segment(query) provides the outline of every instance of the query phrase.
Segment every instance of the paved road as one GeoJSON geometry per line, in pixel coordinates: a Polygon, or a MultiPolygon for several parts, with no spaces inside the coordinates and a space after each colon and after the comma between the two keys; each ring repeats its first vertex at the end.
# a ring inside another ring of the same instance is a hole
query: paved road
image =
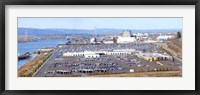
{"type": "Polygon", "coordinates": [[[52,54],[44,64],[33,74],[33,77],[37,77],[42,75],[40,74],[43,73],[46,68],[47,70],[47,63],[50,63],[48,62],[55,58],[52,57],[55,57],[57,52],[59,51],[59,49],[55,49],[52,54]]]}

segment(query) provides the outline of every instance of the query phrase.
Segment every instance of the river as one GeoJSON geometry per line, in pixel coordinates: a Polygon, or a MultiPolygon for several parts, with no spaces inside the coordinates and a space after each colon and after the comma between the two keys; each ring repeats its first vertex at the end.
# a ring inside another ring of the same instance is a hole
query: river
{"type": "MultiPolygon", "coordinates": [[[[30,42],[18,43],[18,54],[23,54],[27,52],[30,52],[31,53],[38,50],[38,49],[48,47],[55,47],[59,44],[64,44],[66,41],[66,39],[54,39],[52,40],[41,40],[30,42]]],[[[33,55],[28,59],[18,61],[18,68],[19,68],[28,62],[32,60],[35,56],[36,55],[33,55]]]]}

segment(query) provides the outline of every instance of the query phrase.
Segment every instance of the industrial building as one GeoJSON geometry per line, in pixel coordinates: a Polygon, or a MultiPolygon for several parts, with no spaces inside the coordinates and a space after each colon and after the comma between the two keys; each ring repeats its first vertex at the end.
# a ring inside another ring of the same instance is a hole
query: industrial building
{"type": "Polygon", "coordinates": [[[175,36],[167,35],[165,36],[159,36],[158,35],[157,40],[159,40],[159,42],[163,42],[167,40],[168,39],[170,39],[174,37],[175,36]]]}
{"type": "Polygon", "coordinates": [[[131,30],[125,30],[124,32],[120,34],[121,35],[117,37],[117,43],[128,43],[135,42],[136,41],[136,37],[132,37],[132,35],[131,30]]]}
{"type": "Polygon", "coordinates": [[[54,48],[48,47],[50,48],[43,48],[37,50],[40,52],[44,52],[42,53],[46,52],[50,52],[53,51],[54,48]]]}
{"type": "Polygon", "coordinates": [[[77,52],[67,52],[63,53],[63,57],[72,56],[84,56],[86,58],[94,58],[101,57],[103,55],[125,55],[130,54],[136,51],[134,50],[136,49],[118,49],[120,50],[106,51],[91,51],[77,52]]]}

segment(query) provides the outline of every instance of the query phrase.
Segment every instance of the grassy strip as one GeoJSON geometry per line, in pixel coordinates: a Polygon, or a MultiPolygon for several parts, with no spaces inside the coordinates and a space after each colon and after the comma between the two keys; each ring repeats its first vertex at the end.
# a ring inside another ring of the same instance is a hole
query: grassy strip
{"type": "Polygon", "coordinates": [[[172,56],[172,53],[171,52],[167,50],[162,47],[158,48],[162,51],[166,52],[167,54],[172,56]]]}
{"type": "Polygon", "coordinates": [[[140,72],[126,73],[112,74],[97,75],[91,75],[88,77],[182,77],[182,72],[180,71],[157,71],[153,72],[140,72]]]}
{"type": "Polygon", "coordinates": [[[41,54],[39,55],[34,59],[28,63],[24,65],[20,68],[18,70],[18,77],[31,77],[42,65],[50,56],[51,55],[43,55],[41,54]]]}

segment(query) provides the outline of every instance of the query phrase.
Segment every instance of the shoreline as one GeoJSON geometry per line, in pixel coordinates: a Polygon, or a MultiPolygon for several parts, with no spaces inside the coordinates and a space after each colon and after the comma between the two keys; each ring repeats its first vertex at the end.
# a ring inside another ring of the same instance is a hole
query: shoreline
{"type": "Polygon", "coordinates": [[[24,36],[19,36],[18,39],[18,43],[22,43],[31,42],[43,40],[52,40],[65,39],[65,36],[29,36],[29,38],[27,38],[24,36]]]}
{"type": "Polygon", "coordinates": [[[45,60],[49,60],[48,59],[51,55],[51,53],[48,54],[50,55],[45,55],[41,54],[37,55],[34,59],[29,62],[25,63],[24,65],[19,68],[18,69],[18,77],[31,77],[42,65],[43,64],[47,61],[45,60]]]}
{"type": "Polygon", "coordinates": [[[18,69],[25,65],[36,58],[38,54],[33,54],[30,56],[32,57],[27,59],[21,60],[20,61],[24,61],[27,60],[27,61],[23,63],[25,64],[22,64],[19,68],[19,61],[18,62],[18,69]]]}

